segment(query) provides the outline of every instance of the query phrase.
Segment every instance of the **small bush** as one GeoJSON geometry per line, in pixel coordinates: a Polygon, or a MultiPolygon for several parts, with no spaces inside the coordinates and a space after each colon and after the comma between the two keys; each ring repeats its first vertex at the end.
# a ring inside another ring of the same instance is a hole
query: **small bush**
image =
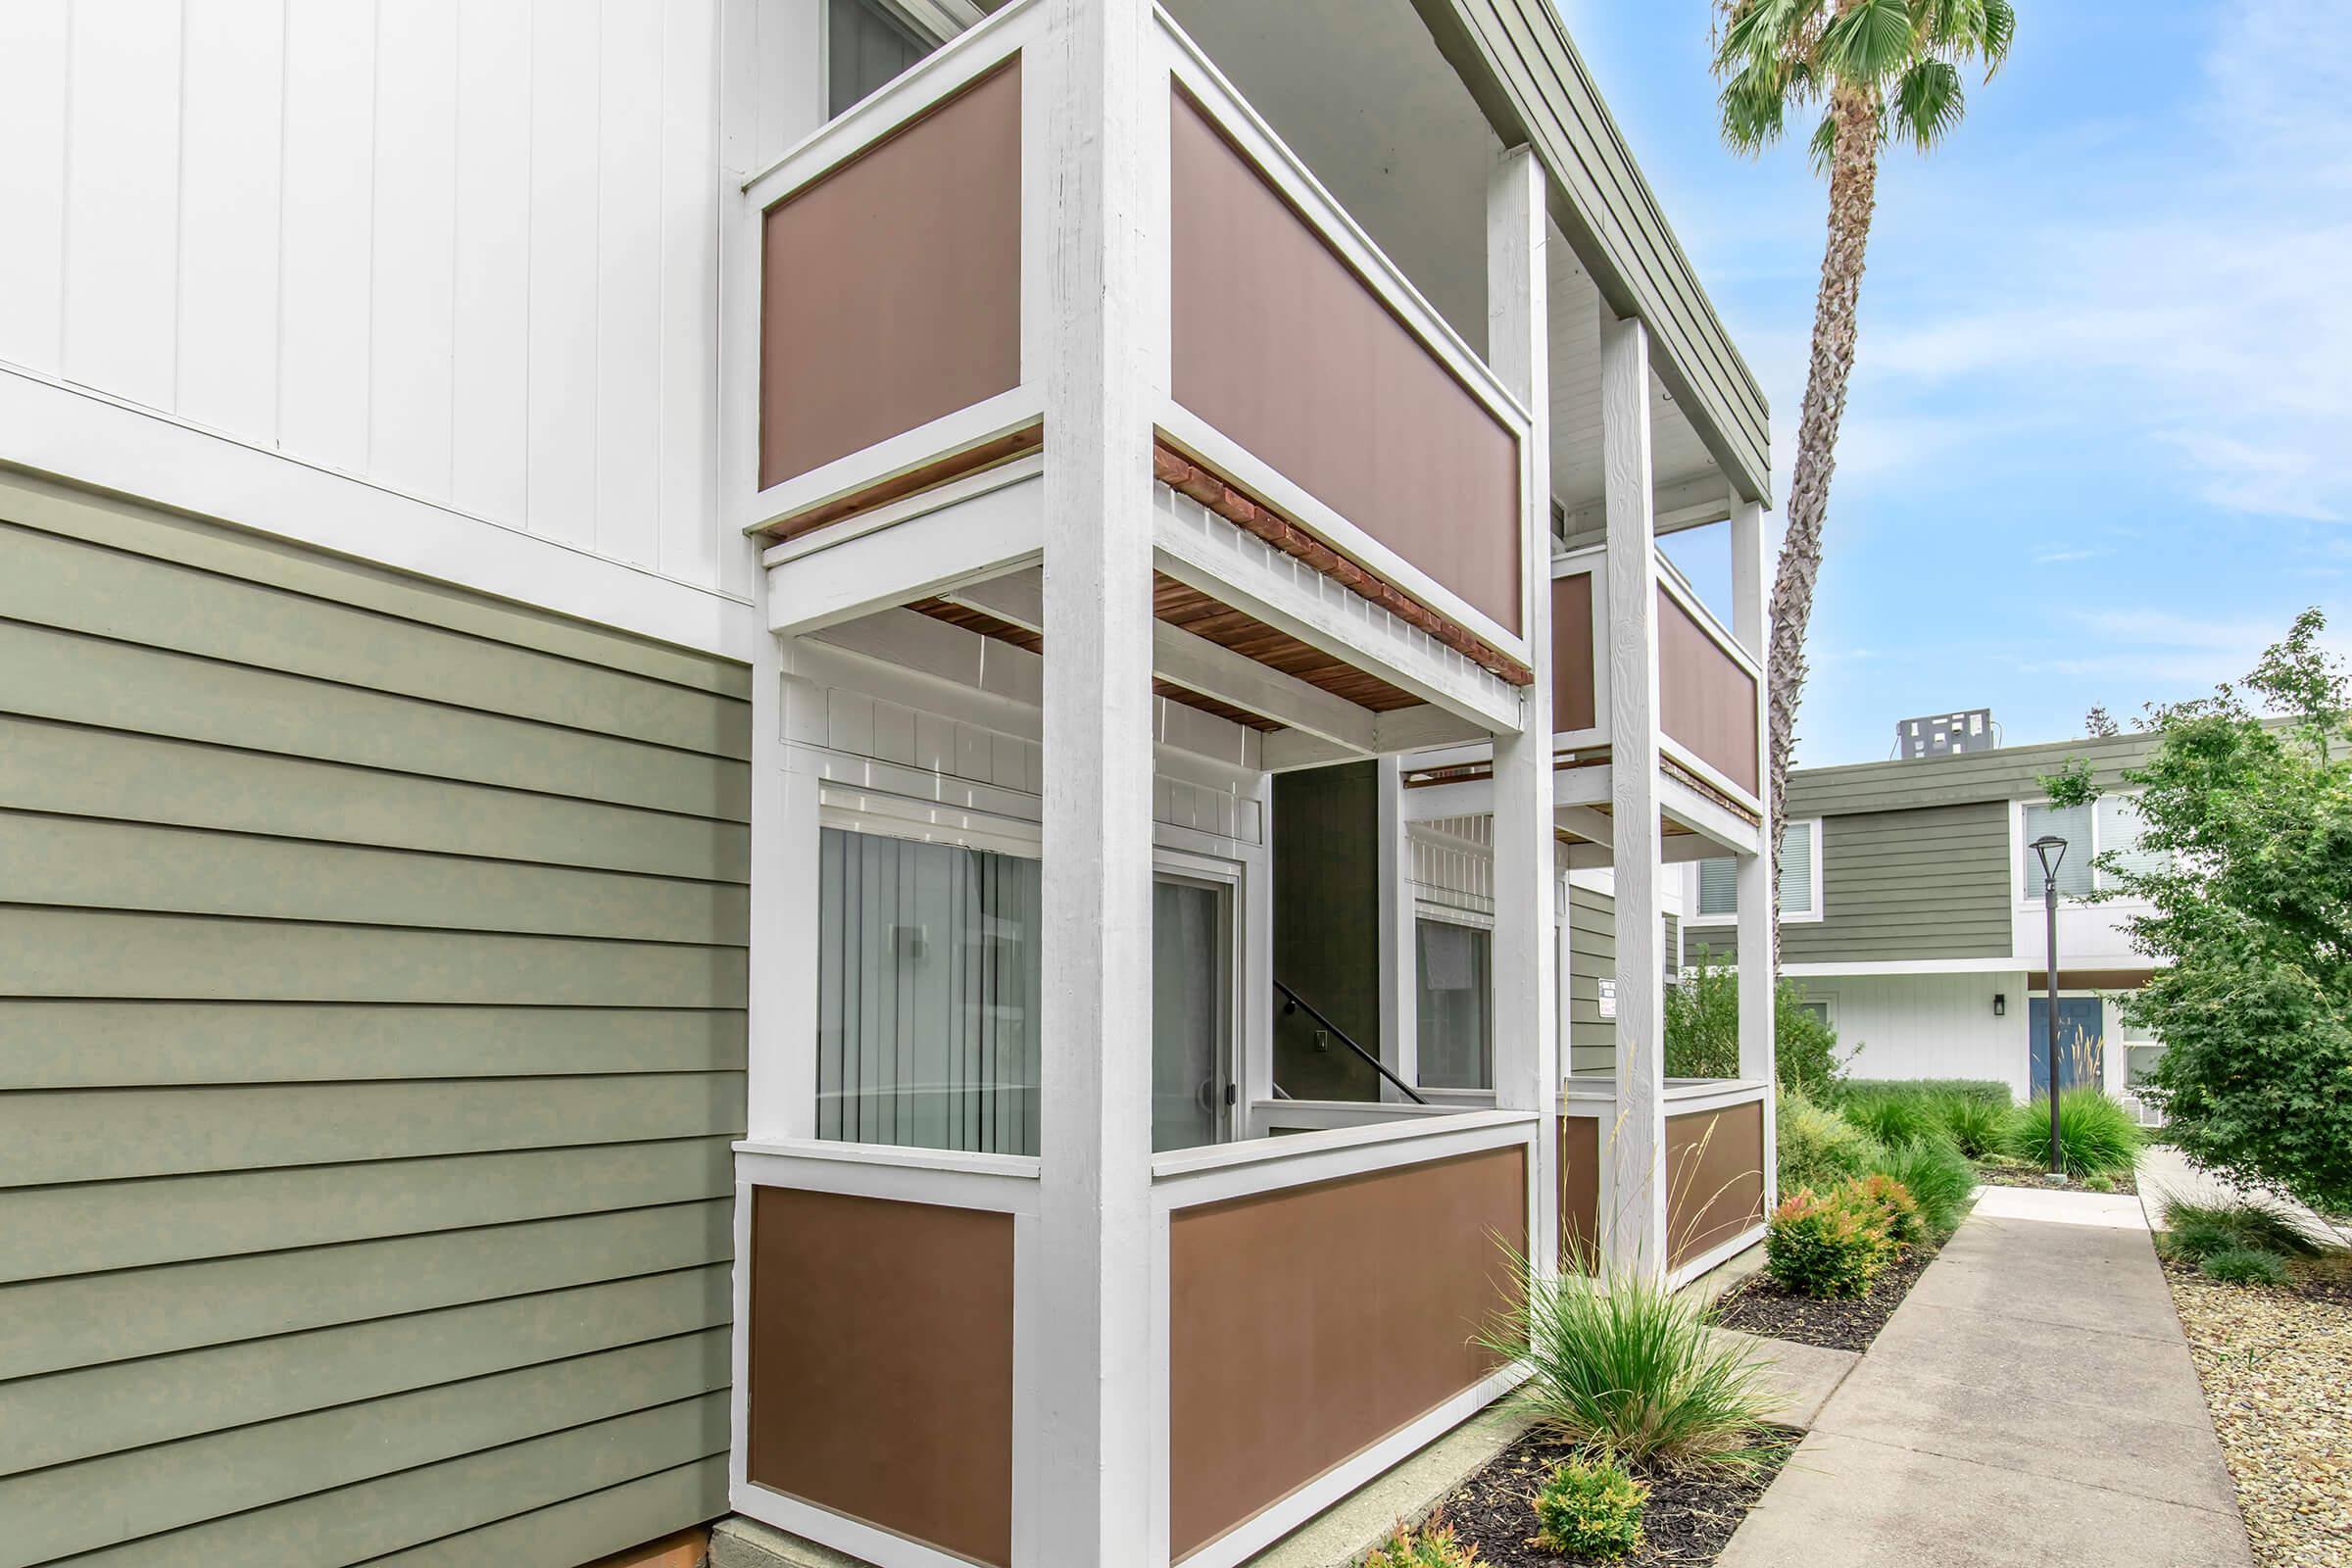
{"type": "Polygon", "coordinates": [[[1640,1550],[1643,1541],[1642,1518],[1649,1488],[1634,1480],[1618,1463],[1604,1457],[1592,1460],[1570,1459],[1554,1467],[1531,1501],[1539,1528],[1534,1543],[1549,1551],[1592,1558],[1616,1559],[1640,1550]]]}
{"type": "Polygon", "coordinates": [[[1847,1181],[1865,1174],[1886,1152],[1877,1142],[1838,1114],[1793,1090],[1784,1088],[1776,1103],[1776,1136],[1779,1188],[1784,1195],[1808,1187],[1816,1192],[1832,1192],[1847,1181]]]}
{"type": "Polygon", "coordinates": [[[1978,1181],[1975,1170],[1954,1145],[1944,1139],[1930,1139],[1888,1150],[1873,1166],[1873,1170],[1901,1184],[1915,1201],[1929,1234],[1938,1239],[1949,1236],[1964,1216],[1978,1181]]]}
{"type": "Polygon", "coordinates": [[[1534,1278],[1524,1259],[1516,1259],[1521,1302],[1504,1312],[1478,1337],[1482,1348],[1530,1367],[1517,1398],[1548,1435],[1582,1449],[1635,1463],[1662,1460],[1721,1469],[1753,1464],[1753,1438],[1779,1407],[1765,1380],[1766,1366],[1737,1340],[1713,1334],[1710,1309],[1665,1289],[1662,1277],[1614,1271],[1598,1264],[1591,1275],[1567,1269],[1550,1278],[1534,1278]]]}
{"type": "Polygon", "coordinates": [[[1785,1290],[1822,1299],[1863,1296],[1897,1251],[1877,1211],[1851,1187],[1825,1198],[1801,1189],[1775,1208],[1767,1225],[1766,1271],[1785,1290]]]}
{"type": "Polygon", "coordinates": [[[2202,1259],[2200,1270],[2207,1277],[2219,1282],[2241,1285],[2283,1286],[2289,1282],[2285,1260],[2276,1253],[2252,1248],[2238,1247],[2212,1251],[2202,1259]]]}
{"type": "Polygon", "coordinates": [[[2005,1100],[1997,1104],[1976,1096],[1954,1095],[1938,1101],[1937,1106],[1946,1135],[1964,1156],[1974,1158],[1993,1151],[1998,1146],[2004,1124],[2012,1109],[2005,1100]]]}
{"type": "Polygon", "coordinates": [[[2206,1203],[2168,1198],[2162,1206],[2165,1250],[2173,1255],[2195,1261],[2221,1251],[2251,1249],[2288,1257],[2315,1257],[2327,1249],[2283,1210],[2267,1203],[2251,1200],[2206,1203]]]}
{"type": "Polygon", "coordinates": [[[1457,1544],[1453,1528],[1435,1515],[1416,1529],[1397,1528],[1387,1542],[1372,1551],[1364,1560],[1361,1568],[1478,1568],[1481,1561],[1476,1546],[1457,1544]]]}
{"type": "MultiPolygon", "coordinates": [[[[2132,1171],[2147,1137],[2131,1112],[2096,1089],[2065,1090],[2059,1102],[2061,1161],[2066,1174],[2080,1179],[2094,1174],[2123,1174],[2132,1171]]],[[[2049,1145],[2049,1102],[2045,1096],[2031,1104],[2015,1107],[2002,1126],[2000,1148],[2005,1153],[2046,1169],[2049,1145]]]]}
{"type": "Polygon", "coordinates": [[[1925,1096],[1937,1100],[1965,1100],[2007,1110],[2015,1099],[2006,1083],[1994,1080],[1941,1079],[1867,1079],[1847,1078],[1838,1084],[1835,1096],[1841,1108],[1857,1102],[1877,1098],[1925,1096]]]}
{"type": "Polygon", "coordinates": [[[1848,1081],[1837,1087],[1834,1103],[1848,1120],[1889,1145],[1940,1135],[1951,1140],[1967,1157],[1976,1158],[1998,1144],[2000,1129],[2012,1106],[2007,1085],[1988,1080],[1848,1081]]]}
{"type": "Polygon", "coordinates": [[[2083,1180],[2082,1185],[2088,1191],[2100,1194],[2113,1194],[2117,1189],[2115,1181],[2105,1174],[2093,1174],[2083,1180]]]}
{"type": "Polygon", "coordinates": [[[1857,1199],[1875,1212],[1888,1239],[1898,1250],[1910,1247],[1924,1238],[1927,1226],[1919,1203],[1905,1185],[1882,1171],[1874,1171],[1856,1184],[1853,1190],[1857,1199]]]}
{"type": "MultiPolygon", "coordinates": [[[[1740,1076],[1737,968],[1713,960],[1710,951],[1701,946],[1697,963],[1666,990],[1664,1023],[1665,1071],[1674,1077],[1734,1078],[1740,1076]]],[[[1824,1093],[1836,1079],[1837,1033],[1804,1004],[1800,989],[1791,981],[1782,981],[1775,991],[1775,1034],[1776,1083],[1805,1092],[1824,1093]]]]}

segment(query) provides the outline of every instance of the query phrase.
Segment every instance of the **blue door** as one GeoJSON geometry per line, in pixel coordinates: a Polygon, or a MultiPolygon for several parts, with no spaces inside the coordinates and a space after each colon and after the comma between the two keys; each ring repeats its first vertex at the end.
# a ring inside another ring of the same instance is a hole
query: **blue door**
{"type": "MultiPolygon", "coordinates": [[[[2082,1086],[2098,1087],[2101,1082],[2103,1043],[2103,999],[2060,997],[2058,1038],[2061,1088],[2082,1086]]],[[[2030,1000],[2029,1026],[2031,1031],[2032,1088],[2035,1093],[2047,1093],[2048,998],[2035,996],[2030,1000]]]]}

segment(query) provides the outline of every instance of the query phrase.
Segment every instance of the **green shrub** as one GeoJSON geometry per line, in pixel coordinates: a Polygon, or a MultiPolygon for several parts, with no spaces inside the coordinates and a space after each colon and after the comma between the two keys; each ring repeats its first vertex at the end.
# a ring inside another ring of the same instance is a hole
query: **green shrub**
{"type": "Polygon", "coordinates": [[[1857,1200],[1877,1214],[1879,1222],[1897,1250],[1910,1247],[1924,1238],[1928,1227],[1920,1205],[1905,1184],[1882,1171],[1875,1171],[1856,1182],[1852,1190],[1857,1200]]]}
{"type": "Polygon", "coordinates": [[[2117,1185],[2112,1178],[2104,1174],[2093,1174],[2083,1180],[2082,1185],[2088,1191],[2100,1194],[2111,1194],[2117,1191],[2117,1185]]]}
{"type": "Polygon", "coordinates": [[[1482,1348],[1515,1361],[1523,1358],[1530,1372],[1517,1400],[1550,1436],[1586,1451],[1635,1463],[1661,1460],[1717,1468],[1742,1467],[1756,1461],[1753,1439],[1779,1406],[1766,1381],[1767,1367],[1735,1339],[1714,1335],[1709,1307],[1667,1290],[1661,1276],[1616,1271],[1597,1263],[1591,1274],[1566,1269],[1548,1278],[1534,1278],[1524,1259],[1516,1259],[1521,1302],[1496,1317],[1477,1339],[1482,1348]]]}
{"type": "MultiPolygon", "coordinates": [[[[1735,1078],[1740,1075],[1737,969],[1711,961],[1708,950],[1700,948],[1698,963],[1666,991],[1664,1070],[1673,1077],[1735,1078]]],[[[1824,1092],[1836,1081],[1837,1034],[1816,1013],[1802,1005],[1802,993],[1792,982],[1783,981],[1776,991],[1775,1027],[1776,1083],[1807,1092],[1824,1092]]]]}
{"type": "MultiPolygon", "coordinates": [[[[2147,1137],[2131,1112],[2096,1089],[2081,1088],[2064,1091],[2059,1102],[2061,1159],[2066,1174],[2079,1178],[2096,1174],[2123,1174],[2132,1171],[2147,1137]]],[[[2014,1107],[2001,1128],[2001,1152],[2046,1170],[2049,1145],[2049,1102],[2045,1096],[2031,1104],[2014,1107]]]]}
{"type": "Polygon", "coordinates": [[[2213,1251],[2202,1259],[2200,1270],[2207,1277],[2222,1283],[2244,1285],[2283,1286],[2289,1282],[2285,1260],[2274,1252],[2251,1248],[2239,1247],[2213,1251]]]}
{"type": "Polygon", "coordinates": [[[1928,1233],[1938,1239],[1949,1236],[1964,1217],[1978,1181],[1975,1170],[1954,1145],[1938,1137],[1888,1149],[1872,1166],[1873,1171],[1902,1184],[1916,1203],[1928,1233]]]}
{"type": "Polygon", "coordinates": [[[1939,1134],[1953,1142],[1964,1155],[1977,1158],[1998,1144],[1999,1130],[2013,1105],[2007,1085],[1993,1081],[1954,1080],[1847,1080],[1837,1086],[1832,1102],[1847,1119],[1886,1143],[1897,1143],[1939,1134]]]}
{"type": "Polygon", "coordinates": [[[2287,1212],[2264,1201],[2244,1200],[2204,1203],[2168,1197],[2162,1206],[2163,1244],[2169,1254],[2194,1261],[2222,1251],[2252,1249],[2289,1257],[2315,1257],[2328,1249],[2319,1241],[2305,1232],[2287,1212]]]}
{"type": "Polygon", "coordinates": [[[1555,1466],[1531,1500],[1538,1525],[1535,1544],[1549,1551],[1591,1558],[1616,1559],[1640,1550],[1643,1541],[1642,1518],[1649,1489],[1632,1478],[1617,1462],[1602,1456],[1592,1460],[1570,1459],[1555,1466]]]}
{"type": "Polygon", "coordinates": [[[1832,1192],[1847,1181],[1865,1174],[1886,1152],[1876,1141],[1839,1115],[1796,1091],[1784,1088],[1776,1103],[1776,1139],[1779,1188],[1783,1196],[1806,1187],[1818,1192],[1832,1192]]]}
{"type": "Polygon", "coordinates": [[[1453,1528],[1436,1515],[1416,1529],[1396,1528],[1389,1540],[1366,1556],[1361,1568],[1477,1568],[1481,1561],[1476,1546],[1456,1544],[1453,1528]]]}
{"type": "Polygon", "coordinates": [[[1851,1186],[1826,1198],[1802,1189],[1777,1206],[1769,1219],[1766,1246],[1766,1272],[1786,1290],[1823,1299],[1863,1296],[1897,1251],[1877,1212],[1851,1186]]]}

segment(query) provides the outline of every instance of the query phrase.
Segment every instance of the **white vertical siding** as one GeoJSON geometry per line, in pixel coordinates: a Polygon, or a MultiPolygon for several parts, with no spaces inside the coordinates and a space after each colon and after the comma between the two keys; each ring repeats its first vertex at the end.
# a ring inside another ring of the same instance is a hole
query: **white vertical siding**
{"type": "Polygon", "coordinates": [[[1954,1078],[2006,1081],[2017,1098],[2026,1098],[2029,1067],[2028,1009],[2024,971],[1952,974],[1799,977],[1795,981],[1807,998],[1828,1000],[1846,1072],[1865,1079],[1954,1078]],[[2006,997],[2005,1016],[1994,1017],[1991,1000],[1997,993],[2006,997]]]}
{"type": "MultiPolygon", "coordinates": [[[[816,0],[11,0],[0,8],[0,201],[10,218],[0,261],[0,370],[66,384],[308,466],[705,589],[748,595],[748,552],[724,533],[717,509],[718,250],[723,164],[760,162],[814,127],[820,75],[816,0]],[[721,115],[721,13],[731,40],[748,29],[757,70],[732,70],[721,115]]],[[[39,447],[0,430],[0,458],[36,459],[39,447]]]]}

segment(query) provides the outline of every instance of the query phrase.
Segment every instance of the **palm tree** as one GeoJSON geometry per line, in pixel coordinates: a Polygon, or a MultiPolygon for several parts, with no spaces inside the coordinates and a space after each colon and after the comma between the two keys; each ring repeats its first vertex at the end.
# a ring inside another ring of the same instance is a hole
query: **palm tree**
{"type": "MultiPolygon", "coordinates": [[[[1960,65],[1981,62],[1988,80],[2006,57],[2015,26],[2010,0],[1720,0],[1714,70],[1725,84],[1720,98],[1722,133],[1733,149],[1753,155],[1781,138],[1789,110],[1825,106],[1810,145],[1816,169],[1829,172],[1828,226],[1795,461],[1786,502],[1787,530],[1775,579],[1767,667],[1771,725],[1772,847],[1776,887],[1788,762],[1806,668],[1803,648],[1819,568],[1836,444],[1857,343],[1857,303],[1874,205],[1879,151],[1893,136],[1930,150],[1959,122],[1964,109],[1960,65]]],[[[1773,926],[1774,969],[1779,972],[1780,934],[1776,907],[1773,926]]]]}

